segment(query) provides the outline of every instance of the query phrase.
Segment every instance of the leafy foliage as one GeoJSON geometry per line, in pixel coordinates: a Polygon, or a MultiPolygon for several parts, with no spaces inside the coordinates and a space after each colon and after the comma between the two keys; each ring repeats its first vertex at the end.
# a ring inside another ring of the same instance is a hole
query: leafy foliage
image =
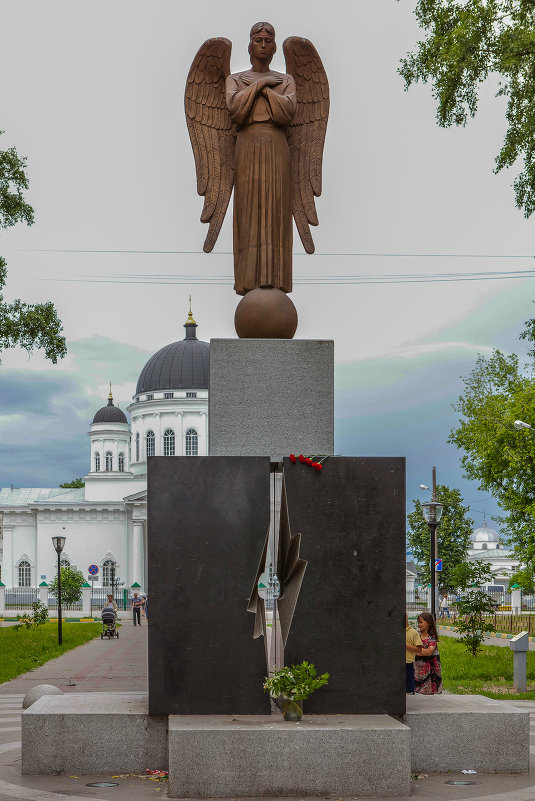
{"type": "Polygon", "coordinates": [[[496,608],[496,601],[479,586],[489,580],[492,575],[490,563],[475,562],[459,564],[452,572],[452,579],[461,593],[461,597],[457,604],[459,616],[455,630],[462,635],[458,640],[464,643],[471,654],[475,657],[481,649],[485,633],[491,633],[494,629],[494,625],[484,619],[484,616],[494,612],[496,608]]]}
{"type": "MultiPolygon", "coordinates": [[[[453,568],[460,563],[465,561],[470,544],[470,538],[474,523],[467,515],[469,507],[463,505],[460,490],[443,485],[437,485],[437,498],[444,506],[442,517],[437,530],[438,552],[443,561],[443,570],[437,574],[441,590],[449,590],[455,588],[451,578],[453,568]]],[[[421,502],[413,499],[413,510],[407,515],[408,525],[407,539],[413,549],[416,560],[421,567],[421,572],[425,582],[430,583],[430,564],[431,560],[429,527],[423,517],[421,502]]]]}
{"type": "Polygon", "coordinates": [[[315,691],[328,683],[329,674],[325,673],[317,678],[317,672],[313,664],[304,661],[299,664],[284,667],[273,672],[265,680],[263,687],[274,698],[281,696],[286,699],[298,701],[306,699],[315,691]]]}
{"type": "Polygon", "coordinates": [[[18,623],[13,628],[17,630],[24,628],[29,629],[34,629],[48,622],[48,607],[39,601],[35,601],[32,605],[33,614],[28,617],[17,616],[18,623]]]}
{"type": "MultiPolygon", "coordinates": [[[[65,338],[61,336],[62,326],[52,302],[29,304],[17,299],[11,303],[5,302],[1,291],[5,285],[7,273],[5,258],[0,257],[0,351],[19,346],[30,352],[35,348],[43,348],[46,357],[55,363],[66,354],[65,338]]],[[[25,171],[27,159],[19,157],[15,148],[12,147],[5,151],[0,151],[0,230],[9,228],[19,222],[24,222],[30,226],[34,220],[33,208],[24,200],[23,192],[28,189],[28,181],[25,171]]]]}
{"type": "Polygon", "coordinates": [[[426,33],[426,38],[418,43],[416,50],[401,61],[399,72],[404,79],[406,89],[418,81],[431,84],[437,107],[436,117],[439,126],[463,125],[477,113],[479,87],[493,72],[502,78],[497,95],[507,98],[506,117],[508,125],[502,148],[495,161],[495,174],[524,157],[524,167],[514,181],[516,205],[529,217],[535,208],[535,0],[418,0],[414,13],[419,25],[426,33]]]}
{"type": "MultiPolygon", "coordinates": [[[[70,567],[61,567],[61,597],[62,603],[69,604],[75,603],[81,599],[82,595],[82,587],[85,582],[84,576],[80,570],[70,567]]],[[[57,598],[58,588],[58,580],[56,575],[50,585],[50,590],[57,598]]]]}
{"type": "MultiPolygon", "coordinates": [[[[512,423],[518,419],[535,423],[535,365],[533,361],[522,369],[517,354],[507,355],[496,349],[489,357],[479,356],[471,373],[463,379],[464,391],[453,408],[460,413],[459,426],[450,433],[449,441],[465,452],[461,459],[465,477],[478,481],[480,489],[492,492],[505,514],[497,520],[506,526],[511,544],[515,547],[516,555],[527,565],[535,558],[535,435],[528,430],[516,431],[512,423]]],[[[534,320],[529,320],[521,337],[534,342],[534,320]]]]}
{"type": "Polygon", "coordinates": [[[61,489],[62,488],[81,488],[85,487],[85,483],[82,478],[76,478],[69,482],[65,482],[65,483],[59,485],[61,489]]]}
{"type": "Polygon", "coordinates": [[[529,566],[520,569],[515,572],[510,579],[508,585],[509,592],[513,588],[516,583],[525,593],[531,594],[535,592],[535,579],[533,567],[529,566]]]}

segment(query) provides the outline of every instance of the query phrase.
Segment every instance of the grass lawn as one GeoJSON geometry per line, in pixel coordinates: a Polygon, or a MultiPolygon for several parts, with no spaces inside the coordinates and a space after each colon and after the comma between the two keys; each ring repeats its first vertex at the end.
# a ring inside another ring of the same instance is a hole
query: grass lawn
{"type": "Polygon", "coordinates": [[[513,676],[513,654],[509,647],[483,645],[480,653],[473,658],[464,645],[454,638],[441,635],[439,645],[442,668],[444,689],[455,694],[478,694],[498,699],[526,699],[535,700],[535,651],[527,651],[527,681],[528,693],[515,693],[512,688],[513,676]]]}
{"type": "Polygon", "coordinates": [[[64,623],[62,630],[63,645],[58,646],[58,634],[57,623],[50,622],[33,629],[21,629],[17,630],[13,627],[0,627],[0,684],[8,681],[24,673],[34,669],[65,652],[85,643],[99,635],[102,627],[100,623],[64,623]]]}

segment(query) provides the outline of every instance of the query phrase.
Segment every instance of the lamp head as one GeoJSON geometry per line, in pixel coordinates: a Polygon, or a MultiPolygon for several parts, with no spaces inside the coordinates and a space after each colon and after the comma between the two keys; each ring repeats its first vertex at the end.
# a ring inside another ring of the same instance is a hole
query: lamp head
{"type": "Polygon", "coordinates": [[[52,537],[53,546],[58,554],[59,555],[62,551],[64,547],[66,538],[63,536],[54,536],[56,537],[52,537]]]}
{"type": "Polygon", "coordinates": [[[521,420],[515,420],[513,424],[514,428],[517,430],[522,430],[529,429],[527,430],[533,429],[531,425],[521,420]]]}
{"type": "Polygon", "coordinates": [[[423,516],[427,523],[439,523],[442,515],[443,509],[443,504],[436,501],[432,501],[428,503],[421,504],[423,516]]]}
{"type": "Polygon", "coordinates": [[[428,490],[430,489],[427,485],[421,484],[420,483],[419,488],[422,490],[428,490]]]}

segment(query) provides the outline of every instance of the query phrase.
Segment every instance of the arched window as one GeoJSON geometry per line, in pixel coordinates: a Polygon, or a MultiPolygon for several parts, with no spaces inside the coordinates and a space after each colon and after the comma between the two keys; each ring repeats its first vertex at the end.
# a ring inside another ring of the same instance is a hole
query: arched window
{"type": "Polygon", "coordinates": [[[18,586],[23,587],[27,587],[31,586],[31,567],[28,561],[23,560],[19,563],[18,568],[18,586]]]}
{"type": "Polygon", "coordinates": [[[63,568],[67,568],[71,566],[71,564],[69,560],[65,558],[64,558],[60,560],[60,567],[63,568]]]}
{"type": "Polygon", "coordinates": [[[136,456],[136,462],[139,462],[140,458],[140,436],[139,431],[137,434],[136,432],[135,444],[136,452],[135,450],[136,456]]]}
{"type": "Polygon", "coordinates": [[[100,470],[100,455],[97,451],[95,454],[95,472],[99,472],[100,470]]]}
{"type": "Polygon", "coordinates": [[[146,453],[147,457],[155,455],[155,436],[153,430],[148,430],[146,436],[146,453]]]}
{"type": "Polygon", "coordinates": [[[164,448],[163,450],[164,456],[175,456],[175,435],[173,429],[166,429],[164,433],[163,442],[164,448]]]}
{"type": "Polygon", "coordinates": [[[109,559],[103,563],[102,568],[102,583],[103,587],[111,587],[112,579],[114,580],[118,577],[115,575],[116,571],[116,564],[113,560],[109,559]]]}
{"type": "Polygon", "coordinates": [[[487,549],[488,547],[487,543],[482,543],[481,549],[487,549]]]}
{"type": "Polygon", "coordinates": [[[191,428],[186,431],[185,439],[186,437],[186,456],[198,456],[198,432],[193,428],[191,428]]]}
{"type": "Polygon", "coordinates": [[[109,472],[113,470],[113,459],[112,452],[108,451],[105,455],[105,468],[106,472],[109,472]]]}
{"type": "Polygon", "coordinates": [[[119,472],[124,472],[125,468],[125,456],[123,452],[120,452],[118,456],[118,468],[119,472]]]}

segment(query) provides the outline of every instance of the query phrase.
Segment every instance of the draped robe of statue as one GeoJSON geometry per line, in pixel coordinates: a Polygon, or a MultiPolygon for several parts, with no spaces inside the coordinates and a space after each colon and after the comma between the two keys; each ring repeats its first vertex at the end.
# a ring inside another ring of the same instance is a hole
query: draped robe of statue
{"type": "Polygon", "coordinates": [[[249,70],[228,76],[226,80],[226,102],[232,120],[237,128],[234,179],[234,242],[235,292],[242,295],[257,287],[276,287],[287,293],[292,291],[292,165],[286,130],[294,116],[297,105],[295,81],[292,76],[271,71],[260,73],[249,70]],[[268,75],[281,76],[282,82],[257,92],[255,82],[268,75]]]}

